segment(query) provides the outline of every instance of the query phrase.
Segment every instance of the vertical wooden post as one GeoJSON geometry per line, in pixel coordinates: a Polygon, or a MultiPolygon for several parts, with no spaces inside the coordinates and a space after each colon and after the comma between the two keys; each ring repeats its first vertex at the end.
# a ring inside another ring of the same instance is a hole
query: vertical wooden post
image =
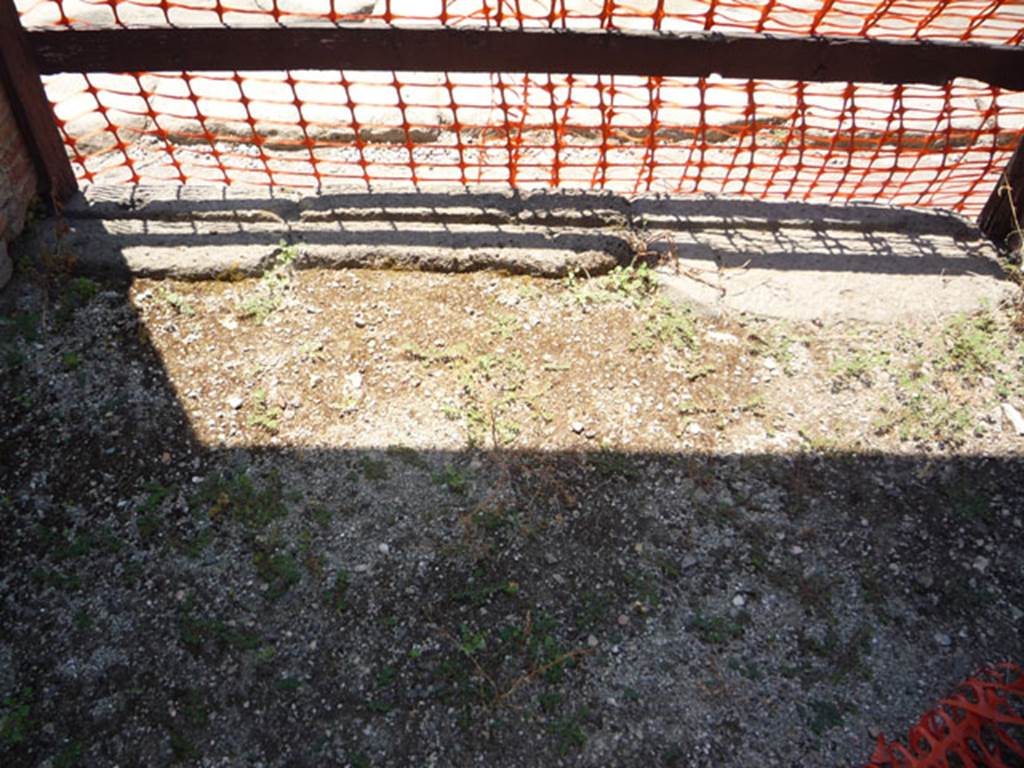
{"type": "Polygon", "coordinates": [[[62,202],[77,190],[77,182],[56,124],[54,115],[45,94],[38,69],[13,0],[0,0],[0,83],[6,91],[19,129],[36,169],[39,191],[52,196],[55,201],[62,202]]]}
{"type": "Polygon", "coordinates": [[[978,226],[985,235],[997,245],[1018,248],[1022,247],[1021,239],[1024,234],[1021,230],[1024,226],[1024,138],[1022,138],[987,202],[978,218],[978,226]]]}

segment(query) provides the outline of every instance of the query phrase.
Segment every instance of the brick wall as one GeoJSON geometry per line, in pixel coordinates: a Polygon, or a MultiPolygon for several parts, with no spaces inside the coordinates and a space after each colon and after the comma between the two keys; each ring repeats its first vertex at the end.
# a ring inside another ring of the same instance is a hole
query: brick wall
{"type": "Polygon", "coordinates": [[[24,224],[27,209],[37,190],[35,169],[29,156],[14,118],[6,92],[0,84],[0,241],[10,240],[20,232],[24,224]]]}

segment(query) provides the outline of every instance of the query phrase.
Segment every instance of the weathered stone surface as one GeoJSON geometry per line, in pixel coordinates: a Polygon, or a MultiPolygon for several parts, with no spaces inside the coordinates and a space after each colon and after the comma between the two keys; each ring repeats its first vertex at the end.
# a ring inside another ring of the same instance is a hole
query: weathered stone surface
{"type": "Polygon", "coordinates": [[[262,272],[284,240],[295,246],[300,267],[363,267],[461,272],[486,269],[556,278],[576,270],[598,275],[641,254],[661,256],[660,276],[670,295],[713,311],[726,310],[798,319],[887,321],[948,315],[999,302],[1014,290],[1004,277],[992,246],[969,224],[956,216],[879,206],[787,204],[721,199],[683,200],[657,196],[621,197],[606,193],[552,191],[520,193],[486,187],[421,193],[388,189],[332,188],[310,195],[268,187],[125,187],[92,187],[66,207],[68,242],[84,270],[194,279],[262,272]]]}

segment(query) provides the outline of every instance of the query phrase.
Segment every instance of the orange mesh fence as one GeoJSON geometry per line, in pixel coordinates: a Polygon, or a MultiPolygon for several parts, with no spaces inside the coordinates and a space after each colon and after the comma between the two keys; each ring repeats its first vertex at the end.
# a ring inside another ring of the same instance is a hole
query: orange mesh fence
{"type": "Polygon", "coordinates": [[[924,715],[909,731],[906,743],[888,742],[880,736],[873,756],[867,768],[1008,768],[1024,765],[1024,671],[1017,664],[1003,663],[983,670],[963,683],[953,695],[939,702],[937,707],[924,715]]]}
{"type": "Polygon", "coordinates": [[[185,26],[344,23],[371,21],[397,25],[490,26],[509,28],[547,28],[757,32],[799,35],[809,34],[907,39],[938,39],[1011,44],[1024,42],[1024,6],[1017,0],[489,0],[222,0],[18,0],[26,26],[185,26]]]}
{"type": "MultiPolygon", "coordinates": [[[[79,180],[87,183],[199,183],[317,187],[339,184],[381,185],[490,184],[523,188],[545,186],[600,188],[622,192],[707,193],[790,200],[865,201],[948,208],[970,215],[979,212],[1024,130],[1024,95],[961,79],[944,87],[660,77],[336,71],[176,72],[51,76],[45,85],[79,180]]],[[[297,24],[374,21],[397,25],[537,27],[755,31],[955,40],[1018,44],[1024,40],[1024,6],[1018,2],[881,0],[875,2],[666,0],[447,0],[191,0],[175,1],[25,0],[20,6],[25,26],[123,26],[297,24]]]]}

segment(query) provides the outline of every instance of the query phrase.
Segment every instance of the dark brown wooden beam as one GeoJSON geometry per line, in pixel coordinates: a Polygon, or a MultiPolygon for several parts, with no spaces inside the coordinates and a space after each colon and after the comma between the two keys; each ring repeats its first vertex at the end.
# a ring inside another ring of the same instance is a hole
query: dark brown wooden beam
{"type": "Polygon", "coordinates": [[[979,216],[978,222],[979,229],[990,239],[999,246],[1017,249],[1024,247],[1024,231],[1020,228],[1024,226],[1024,140],[1022,138],[979,216]]]}
{"type": "Polygon", "coordinates": [[[66,200],[77,188],[76,180],[55,121],[54,115],[44,91],[31,47],[21,26],[13,0],[0,0],[0,83],[7,95],[19,130],[36,169],[39,192],[50,195],[58,202],[66,200]]]}
{"type": "Polygon", "coordinates": [[[957,77],[971,78],[1010,89],[1024,90],[1024,47],[990,46],[957,43],[895,42],[862,39],[776,37],[765,35],[682,34],[561,31],[372,28],[352,27],[191,28],[42,31],[28,34],[40,68],[43,73],[208,70],[323,69],[700,76],[821,81],[943,84],[957,77]]]}

